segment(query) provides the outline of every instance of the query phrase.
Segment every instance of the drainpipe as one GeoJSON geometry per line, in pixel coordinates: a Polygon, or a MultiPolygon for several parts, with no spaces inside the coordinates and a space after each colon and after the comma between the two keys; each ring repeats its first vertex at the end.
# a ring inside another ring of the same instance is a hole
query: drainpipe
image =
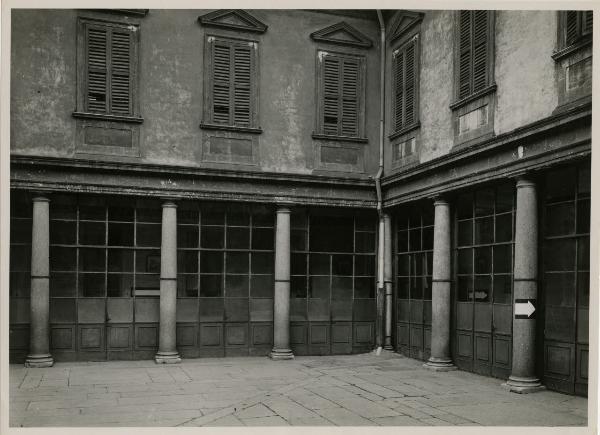
{"type": "Polygon", "coordinates": [[[379,19],[381,41],[380,42],[380,105],[379,138],[379,168],[375,180],[375,184],[377,196],[377,208],[379,219],[378,244],[378,256],[377,261],[378,267],[376,300],[377,306],[376,333],[376,344],[377,348],[376,353],[380,354],[383,343],[383,328],[384,324],[383,320],[384,302],[384,242],[385,240],[381,185],[381,178],[383,173],[384,157],[384,125],[385,103],[385,54],[386,44],[385,25],[381,10],[377,10],[378,21],[379,19]]]}

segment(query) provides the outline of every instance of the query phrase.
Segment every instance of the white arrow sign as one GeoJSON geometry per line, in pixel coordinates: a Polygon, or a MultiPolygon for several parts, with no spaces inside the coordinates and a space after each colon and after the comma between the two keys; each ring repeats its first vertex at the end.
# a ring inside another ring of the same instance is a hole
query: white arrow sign
{"type": "Polygon", "coordinates": [[[521,302],[516,302],[515,305],[515,316],[525,316],[530,317],[535,311],[535,307],[529,300],[525,303],[521,302]]]}

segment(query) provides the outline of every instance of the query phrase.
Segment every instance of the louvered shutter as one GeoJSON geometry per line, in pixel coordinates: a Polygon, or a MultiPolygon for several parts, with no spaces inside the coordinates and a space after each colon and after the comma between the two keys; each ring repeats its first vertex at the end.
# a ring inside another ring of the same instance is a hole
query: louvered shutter
{"type": "Polygon", "coordinates": [[[395,79],[395,98],[394,102],[395,112],[395,130],[397,131],[401,129],[403,125],[404,119],[404,52],[402,51],[397,53],[395,60],[394,81],[395,79]]]}
{"type": "Polygon", "coordinates": [[[337,135],[340,115],[339,99],[340,95],[339,89],[340,87],[340,77],[341,63],[339,58],[326,55],[323,59],[323,134],[337,135]]]}
{"type": "Polygon", "coordinates": [[[107,113],[107,30],[104,28],[88,26],[86,29],[87,49],[87,75],[86,108],[88,112],[107,113]]]}
{"type": "Polygon", "coordinates": [[[472,55],[471,44],[471,11],[460,11],[459,34],[459,75],[458,79],[459,93],[459,98],[464,98],[471,94],[471,59],[472,55]]]}
{"type": "Polygon", "coordinates": [[[567,45],[571,44],[576,41],[579,35],[578,16],[578,11],[567,11],[566,18],[566,41],[567,45]]]}
{"type": "Polygon", "coordinates": [[[488,45],[487,41],[488,25],[488,13],[485,11],[474,11],[473,22],[473,31],[472,35],[473,43],[473,70],[472,93],[476,92],[485,88],[487,84],[488,45]]]}
{"type": "Polygon", "coordinates": [[[416,85],[415,62],[415,43],[413,42],[409,43],[404,52],[405,58],[405,77],[404,81],[405,89],[404,113],[405,113],[403,125],[411,125],[415,120],[415,91],[416,85]]]}
{"type": "Polygon", "coordinates": [[[131,99],[131,45],[132,35],[130,31],[126,29],[113,29],[111,33],[111,45],[110,56],[111,64],[110,87],[110,109],[112,114],[127,115],[132,114],[131,99]]]}
{"type": "Polygon", "coordinates": [[[582,19],[583,23],[582,22],[583,26],[582,33],[584,35],[590,34],[592,33],[593,25],[593,11],[586,11],[582,13],[583,15],[582,19]]]}
{"type": "Polygon", "coordinates": [[[344,59],[343,63],[342,78],[342,112],[341,135],[346,136],[358,136],[358,119],[359,73],[359,63],[358,59],[344,59]]]}
{"type": "Polygon", "coordinates": [[[247,46],[238,46],[234,48],[234,77],[233,81],[234,87],[234,125],[248,126],[250,124],[251,110],[250,102],[251,94],[251,48],[247,46]]]}
{"type": "Polygon", "coordinates": [[[212,114],[214,123],[225,124],[229,124],[230,120],[230,86],[231,64],[231,49],[230,45],[216,44],[213,47],[213,82],[212,103],[213,107],[212,114]]]}

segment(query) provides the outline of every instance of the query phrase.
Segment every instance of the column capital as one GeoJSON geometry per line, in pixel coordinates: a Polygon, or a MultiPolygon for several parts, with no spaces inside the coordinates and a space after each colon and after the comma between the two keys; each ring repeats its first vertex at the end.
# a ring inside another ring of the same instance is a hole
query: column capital
{"type": "Polygon", "coordinates": [[[438,194],[431,197],[434,203],[434,206],[449,206],[450,204],[446,196],[442,194],[438,194]]]}
{"type": "Polygon", "coordinates": [[[516,183],[516,187],[517,189],[527,187],[536,187],[536,183],[532,178],[531,174],[527,174],[523,173],[515,177],[516,183]]]}
{"type": "Polygon", "coordinates": [[[292,204],[281,203],[277,203],[276,206],[276,213],[280,213],[289,214],[291,213],[291,206],[292,204]]]}
{"type": "Polygon", "coordinates": [[[162,208],[177,208],[177,204],[175,202],[172,198],[161,198],[163,201],[162,205],[161,203],[162,208]]]}
{"type": "Polygon", "coordinates": [[[33,196],[32,197],[32,202],[47,202],[49,203],[51,201],[47,194],[40,192],[32,192],[33,196]]]}

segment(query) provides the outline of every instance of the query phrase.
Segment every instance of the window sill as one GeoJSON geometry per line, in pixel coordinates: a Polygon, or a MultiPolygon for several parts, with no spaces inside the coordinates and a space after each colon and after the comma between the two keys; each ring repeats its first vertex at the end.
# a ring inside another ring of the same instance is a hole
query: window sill
{"type": "Polygon", "coordinates": [[[312,133],[312,139],[323,140],[338,141],[345,142],[368,143],[368,138],[345,136],[332,135],[312,133]]]}
{"type": "Polygon", "coordinates": [[[551,57],[557,62],[570,55],[592,44],[592,38],[585,38],[561,49],[553,53],[551,57]]]}
{"type": "Polygon", "coordinates": [[[414,123],[413,123],[402,128],[401,129],[394,132],[388,136],[389,140],[392,140],[402,135],[412,131],[416,129],[420,128],[420,122],[418,121],[414,123]]]}
{"type": "Polygon", "coordinates": [[[74,118],[83,119],[91,119],[103,121],[121,122],[130,123],[141,123],[145,120],[141,117],[137,116],[132,116],[110,115],[97,113],[85,112],[73,112],[72,115],[74,118]]]}
{"type": "Polygon", "coordinates": [[[201,123],[200,126],[201,129],[210,130],[215,130],[235,132],[256,134],[260,134],[264,131],[260,128],[235,126],[214,124],[201,123]]]}
{"type": "Polygon", "coordinates": [[[493,83],[485,88],[469,96],[450,104],[450,109],[454,111],[482,97],[492,93],[497,90],[497,84],[493,83]]]}

